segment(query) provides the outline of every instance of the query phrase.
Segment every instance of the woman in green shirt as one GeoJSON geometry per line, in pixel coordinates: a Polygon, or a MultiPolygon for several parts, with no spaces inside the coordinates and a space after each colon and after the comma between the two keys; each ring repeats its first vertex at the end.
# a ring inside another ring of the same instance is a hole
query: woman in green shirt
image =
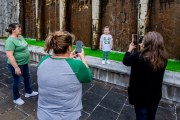
{"type": "Polygon", "coordinates": [[[8,31],[10,35],[7,39],[5,45],[6,54],[8,58],[7,64],[8,62],[8,67],[13,77],[13,102],[18,105],[20,105],[24,104],[24,102],[20,97],[18,87],[21,76],[25,79],[24,80],[25,92],[26,92],[25,97],[35,96],[39,93],[31,90],[29,79],[30,79],[29,67],[28,66],[29,61],[30,53],[28,49],[28,45],[27,43],[21,35],[21,26],[17,23],[11,23],[6,30],[7,33],[8,31]]]}

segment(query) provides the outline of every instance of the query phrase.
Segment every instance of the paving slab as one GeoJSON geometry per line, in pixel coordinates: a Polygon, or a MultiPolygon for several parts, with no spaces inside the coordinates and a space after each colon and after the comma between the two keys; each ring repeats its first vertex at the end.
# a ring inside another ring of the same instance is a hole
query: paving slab
{"type": "MultiPolygon", "coordinates": [[[[83,84],[83,95],[82,99],[83,105],[82,115],[79,120],[135,120],[135,114],[133,106],[129,104],[128,100],[127,89],[125,89],[119,86],[100,81],[94,80],[92,82],[87,84],[83,84]]],[[[12,77],[9,72],[7,68],[6,60],[5,54],[0,52],[0,120],[37,120],[37,104],[38,96],[27,98],[24,97],[24,87],[23,80],[21,81],[19,89],[21,97],[25,101],[25,105],[19,106],[15,105],[12,101],[12,77]]],[[[168,101],[163,99],[160,103],[158,108],[157,115],[157,120],[180,120],[180,103],[176,103],[172,101],[168,101]]],[[[30,66],[31,79],[31,83],[33,90],[38,90],[37,79],[37,70],[36,63],[31,63],[30,66]]]]}

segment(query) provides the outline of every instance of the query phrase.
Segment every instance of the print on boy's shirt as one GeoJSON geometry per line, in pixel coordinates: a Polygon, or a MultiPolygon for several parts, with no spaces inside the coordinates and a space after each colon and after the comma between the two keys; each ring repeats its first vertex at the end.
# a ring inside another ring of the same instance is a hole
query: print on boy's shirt
{"type": "Polygon", "coordinates": [[[104,37],[104,44],[110,44],[110,37],[104,37]]]}

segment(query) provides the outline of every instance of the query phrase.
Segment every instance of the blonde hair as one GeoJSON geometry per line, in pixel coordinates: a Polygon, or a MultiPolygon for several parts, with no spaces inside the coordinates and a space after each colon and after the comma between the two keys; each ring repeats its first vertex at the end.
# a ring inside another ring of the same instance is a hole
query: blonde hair
{"type": "Polygon", "coordinates": [[[166,63],[167,58],[167,54],[165,49],[164,42],[162,35],[160,33],[156,32],[152,31],[154,32],[148,32],[144,37],[142,42],[144,46],[143,51],[142,49],[141,54],[145,61],[147,61],[152,69],[155,71],[157,71],[159,69],[163,68],[166,63]]]}
{"type": "Polygon", "coordinates": [[[44,51],[48,53],[51,51],[49,50],[53,50],[53,53],[56,54],[61,54],[66,53],[69,46],[72,46],[74,39],[75,41],[75,36],[66,31],[58,31],[56,32],[51,34],[46,38],[45,43],[45,47],[44,51]]]}

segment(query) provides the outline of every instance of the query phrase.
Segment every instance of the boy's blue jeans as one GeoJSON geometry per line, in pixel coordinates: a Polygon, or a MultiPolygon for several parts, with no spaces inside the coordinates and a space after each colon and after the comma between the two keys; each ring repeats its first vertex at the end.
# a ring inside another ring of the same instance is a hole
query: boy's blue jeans
{"type": "Polygon", "coordinates": [[[136,120],[155,120],[156,113],[158,106],[159,105],[155,106],[157,105],[146,107],[136,106],[135,104],[134,109],[135,107],[136,116],[136,120]]]}
{"type": "Polygon", "coordinates": [[[30,86],[30,75],[29,68],[28,64],[22,65],[18,65],[21,71],[21,76],[16,75],[15,73],[15,69],[14,68],[11,64],[8,64],[8,68],[10,71],[13,77],[13,99],[16,100],[20,97],[19,90],[18,91],[19,83],[22,75],[23,79],[24,77],[24,82],[25,92],[31,94],[32,92],[32,90],[30,86]]]}
{"type": "Polygon", "coordinates": [[[103,60],[108,60],[109,52],[110,51],[103,51],[102,61],[103,60]]]}

